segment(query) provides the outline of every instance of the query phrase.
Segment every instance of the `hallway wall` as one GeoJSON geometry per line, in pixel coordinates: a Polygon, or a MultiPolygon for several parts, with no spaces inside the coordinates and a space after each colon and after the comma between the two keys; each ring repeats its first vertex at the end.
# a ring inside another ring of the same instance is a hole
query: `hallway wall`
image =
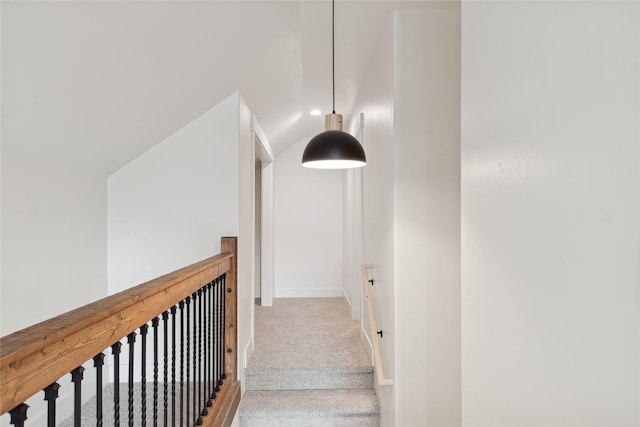
{"type": "Polygon", "coordinates": [[[638,2],[464,2],[462,9],[462,238],[463,426],[636,426],[640,424],[639,293],[639,89],[638,60],[640,39],[638,2]]]}
{"type": "MultiPolygon", "coordinates": [[[[353,310],[359,318],[363,302],[359,297],[362,292],[362,275],[360,266],[362,262],[374,265],[374,269],[369,271],[370,277],[375,278],[375,285],[370,287],[378,329],[383,330],[383,337],[380,342],[384,371],[386,378],[395,378],[394,344],[395,340],[394,278],[394,183],[393,96],[393,42],[392,25],[387,25],[368,67],[359,90],[349,129],[351,134],[357,135],[360,124],[360,113],[364,113],[364,125],[362,139],[367,158],[367,165],[363,168],[346,171],[344,181],[345,235],[345,255],[353,254],[345,260],[345,287],[353,304],[358,304],[353,310]],[[358,187],[362,188],[362,201],[358,194],[358,187]],[[349,220],[353,214],[357,217],[349,220]]],[[[391,387],[380,387],[376,385],[381,411],[381,427],[395,426],[395,389],[391,387]]],[[[368,313],[365,304],[362,316],[362,329],[368,351],[372,354],[368,313]]]]}
{"type": "MultiPolygon", "coordinates": [[[[360,87],[350,129],[355,135],[359,122],[358,113],[364,112],[364,142],[368,163],[362,171],[363,193],[363,232],[364,262],[375,265],[369,274],[376,279],[372,291],[378,329],[385,331],[380,343],[386,377],[394,380],[393,387],[376,387],[381,404],[381,426],[460,426],[460,312],[459,183],[460,13],[459,4],[433,1],[423,10],[396,11],[393,16],[393,33],[384,34],[360,87]]],[[[346,199],[353,198],[357,194],[355,173],[348,171],[345,181],[346,199]]],[[[364,334],[368,336],[368,315],[364,312],[364,334]]],[[[356,277],[358,290],[362,280],[358,269],[356,277]]],[[[357,228],[357,219],[346,224],[357,228]]],[[[352,214],[353,209],[347,209],[345,216],[352,214]]]]}
{"type": "Polygon", "coordinates": [[[301,167],[302,154],[308,141],[301,140],[277,156],[274,163],[275,199],[274,211],[275,225],[275,297],[334,297],[343,295],[342,268],[342,170],[320,170],[301,167]]]}

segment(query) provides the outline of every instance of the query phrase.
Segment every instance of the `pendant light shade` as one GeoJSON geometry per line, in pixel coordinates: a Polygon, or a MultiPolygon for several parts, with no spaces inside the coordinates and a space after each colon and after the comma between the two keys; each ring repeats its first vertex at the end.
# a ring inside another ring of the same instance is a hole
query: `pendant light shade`
{"type": "Polygon", "coordinates": [[[332,0],[332,51],[333,103],[333,113],[326,115],[325,122],[325,131],[312,138],[307,145],[303,153],[302,160],[302,166],[311,168],[324,169],[341,169],[361,167],[366,165],[366,156],[363,148],[356,138],[347,133],[342,131],[342,115],[335,113],[335,39],[334,35],[335,24],[335,0],[332,0]]]}
{"type": "Polygon", "coordinates": [[[358,141],[354,137],[347,133],[339,130],[328,130],[319,134],[310,140],[304,151],[302,158],[302,165],[309,168],[328,169],[339,169],[361,167],[367,164],[364,150],[358,141]]]}

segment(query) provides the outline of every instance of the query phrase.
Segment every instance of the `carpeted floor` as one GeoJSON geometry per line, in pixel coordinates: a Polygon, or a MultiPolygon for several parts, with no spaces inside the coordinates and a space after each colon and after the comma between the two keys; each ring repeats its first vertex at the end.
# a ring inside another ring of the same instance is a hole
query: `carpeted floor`
{"type": "Polygon", "coordinates": [[[370,366],[371,364],[360,341],[359,322],[350,319],[347,305],[343,298],[289,298],[274,300],[273,307],[256,306],[255,319],[255,350],[252,358],[249,362],[249,369],[281,368],[292,369],[311,366],[337,369],[352,366],[370,366]]]}

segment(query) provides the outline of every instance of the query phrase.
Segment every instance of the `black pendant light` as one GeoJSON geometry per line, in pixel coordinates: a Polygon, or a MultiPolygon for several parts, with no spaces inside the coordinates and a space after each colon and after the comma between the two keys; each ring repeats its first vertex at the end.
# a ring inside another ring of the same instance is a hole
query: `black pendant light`
{"type": "Polygon", "coordinates": [[[358,140],[348,133],[342,131],[342,114],[335,114],[335,22],[335,0],[332,0],[332,59],[333,91],[333,107],[332,114],[325,115],[325,131],[319,134],[310,140],[305,149],[302,158],[302,166],[321,169],[340,169],[361,167],[366,165],[366,158],[364,150],[358,140]]]}

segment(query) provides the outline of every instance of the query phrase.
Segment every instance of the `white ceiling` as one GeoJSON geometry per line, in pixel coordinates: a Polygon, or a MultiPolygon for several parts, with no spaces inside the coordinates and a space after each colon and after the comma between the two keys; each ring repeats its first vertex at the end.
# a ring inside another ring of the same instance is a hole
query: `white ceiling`
{"type": "MultiPolygon", "coordinates": [[[[276,153],[323,130],[323,116],[315,117],[308,115],[310,108],[320,108],[325,115],[331,108],[331,1],[205,1],[59,2],[1,1],[1,47],[2,151],[38,158],[65,166],[92,170],[107,176],[218,103],[238,89],[256,116],[276,153]]],[[[371,56],[381,37],[391,35],[392,9],[424,7],[428,2],[366,1],[336,1],[336,111],[348,116],[351,112],[359,84],[371,56]]]]}

